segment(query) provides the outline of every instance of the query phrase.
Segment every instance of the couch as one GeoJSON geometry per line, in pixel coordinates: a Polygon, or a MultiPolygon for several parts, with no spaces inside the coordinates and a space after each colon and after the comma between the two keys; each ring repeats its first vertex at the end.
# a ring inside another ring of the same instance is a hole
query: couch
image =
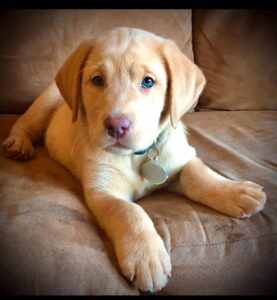
{"type": "MultiPolygon", "coordinates": [[[[158,191],[138,202],[151,217],[171,256],[173,269],[168,285],[156,295],[190,295],[273,294],[277,292],[276,280],[277,276],[277,110],[277,38],[276,33],[277,11],[233,10],[132,10],[18,10],[0,11],[0,34],[0,144],[6,138],[13,123],[52,80],[65,59],[81,40],[110,28],[123,25],[146,29],[175,40],[183,51],[201,67],[207,79],[207,84],[199,100],[183,118],[188,130],[189,140],[205,163],[224,176],[236,180],[251,180],[262,185],[268,199],[264,210],[250,218],[241,220],[224,215],[184,197],[163,191],[158,191]]],[[[72,175],[50,158],[42,142],[37,145],[35,159],[24,162],[11,161],[0,154],[0,293],[14,295],[144,295],[149,293],[141,292],[124,279],[120,272],[111,243],[99,227],[85,204],[80,184],[72,175]]]]}

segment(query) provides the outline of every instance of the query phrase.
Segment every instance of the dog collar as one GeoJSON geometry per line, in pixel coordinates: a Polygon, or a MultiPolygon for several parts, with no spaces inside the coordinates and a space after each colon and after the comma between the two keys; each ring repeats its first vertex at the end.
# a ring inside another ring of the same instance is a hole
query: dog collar
{"type": "Polygon", "coordinates": [[[138,151],[134,152],[134,155],[143,155],[147,153],[151,148],[155,146],[156,142],[154,141],[149,147],[143,150],[138,151]]]}

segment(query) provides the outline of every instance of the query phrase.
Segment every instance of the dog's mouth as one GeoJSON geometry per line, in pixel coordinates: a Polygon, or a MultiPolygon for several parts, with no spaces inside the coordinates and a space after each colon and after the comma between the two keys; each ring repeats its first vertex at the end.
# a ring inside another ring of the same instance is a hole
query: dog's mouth
{"type": "Polygon", "coordinates": [[[115,143],[111,145],[107,146],[105,150],[110,152],[115,153],[122,155],[127,155],[132,153],[133,151],[133,149],[118,142],[115,143]]]}
{"type": "Polygon", "coordinates": [[[113,147],[119,149],[127,150],[131,150],[131,148],[124,145],[120,143],[116,143],[108,147],[113,147]]]}

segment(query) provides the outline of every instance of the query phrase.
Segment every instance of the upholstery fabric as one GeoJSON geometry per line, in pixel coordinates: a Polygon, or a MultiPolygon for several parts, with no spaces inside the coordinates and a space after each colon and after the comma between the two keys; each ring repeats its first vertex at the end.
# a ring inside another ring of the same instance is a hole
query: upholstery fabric
{"type": "Polygon", "coordinates": [[[118,26],[126,26],[144,29],[174,40],[189,58],[193,60],[191,32],[191,10],[138,10],[134,9],[114,10],[109,9],[79,10],[62,9],[50,10],[43,9],[41,10],[13,10],[0,12],[0,56],[0,113],[23,113],[40,93],[52,82],[58,70],[68,56],[84,39],[90,38],[118,26]]]}
{"type": "Polygon", "coordinates": [[[197,10],[193,11],[193,44],[196,63],[201,67],[207,79],[207,84],[199,102],[198,110],[203,110],[207,109],[214,110],[254,110],[277,109],[277,91],[276,87],[277,69],[277,37],[276,33],[277,23],[277,10],[220,10],[197,10]]]}
{"type": "MultiPolygon", "coordinates": [[[[277,213],[276,190],[277,140],[276,127],[277,113],[273,111],[246,112],[200,112],[188,114],[184,117],[188,130],[190,143],[196,147],[200,157],[215,170],[230,178],[238,180],[244,179],[253,180],[264,186],[268,199],[265,209],[260,213],[248,219],[238,220],[221,214],[181,196],[166,192],[160,191],[138,202],[151,217],[171,254],[173,267],[172,277],[167,286],[157,294],[166,295],[228,294],[271,294],[277,292],[275,281],[277,274],[277,213]]],[[[94,218],[85,205],[80,185],[66,170],[49,158],[44,146],[39,146],[35,160],[25,162],[17,162],[9,160],[0,155],[0,269],[1,277],[0,292],[6,294],[122,294],[140,294],[120,274],[111,243],[98,226],[94,218]]],[[[17,116],[4,115],[0,117],[0,144],[6,135],[17,116]]]]}

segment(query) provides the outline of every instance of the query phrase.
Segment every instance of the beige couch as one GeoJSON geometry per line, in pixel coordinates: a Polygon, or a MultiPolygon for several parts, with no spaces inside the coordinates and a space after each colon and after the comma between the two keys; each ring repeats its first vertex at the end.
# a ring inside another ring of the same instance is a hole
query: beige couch
{"type": "MultiPolygon", "coordinates": [[[[163,10],[36,10],[1,11],[0,24],[0,144],[4,140],[16,119],[51,81],[65,58],[82,39],[110,28],[123,25],[143,28],[174,39],[186,54],[200,66],[207,77],[208,83],[196,107],[196,112],[186,114],[183,119],[188,128],[190,142],[197,150],[199,155],[207,164],[220,173],[235,180],[248,179],[261,184],[268,196],[268,202],[262,212],[248,219],[238,220],[221,214],[181,196],[160,191],[138,202],[152,218],[171,255],[173,267],[172,276],[167,286],[157,294],[169,295],[224,294],[272,294],[277,292],[277,201],[276,197],[277,175],[277,84],[277,42],[276,35],[277,11],[163,10]]],[[[12,161],[0,156],[0,294],[88,294],[137,295],[141,293],[124,279],[120,273],[112,246],[85,205],[80,184],[64,169],[50,158],[42,144],[38,146],[35,159],[27,162],[12,161]]]]}

